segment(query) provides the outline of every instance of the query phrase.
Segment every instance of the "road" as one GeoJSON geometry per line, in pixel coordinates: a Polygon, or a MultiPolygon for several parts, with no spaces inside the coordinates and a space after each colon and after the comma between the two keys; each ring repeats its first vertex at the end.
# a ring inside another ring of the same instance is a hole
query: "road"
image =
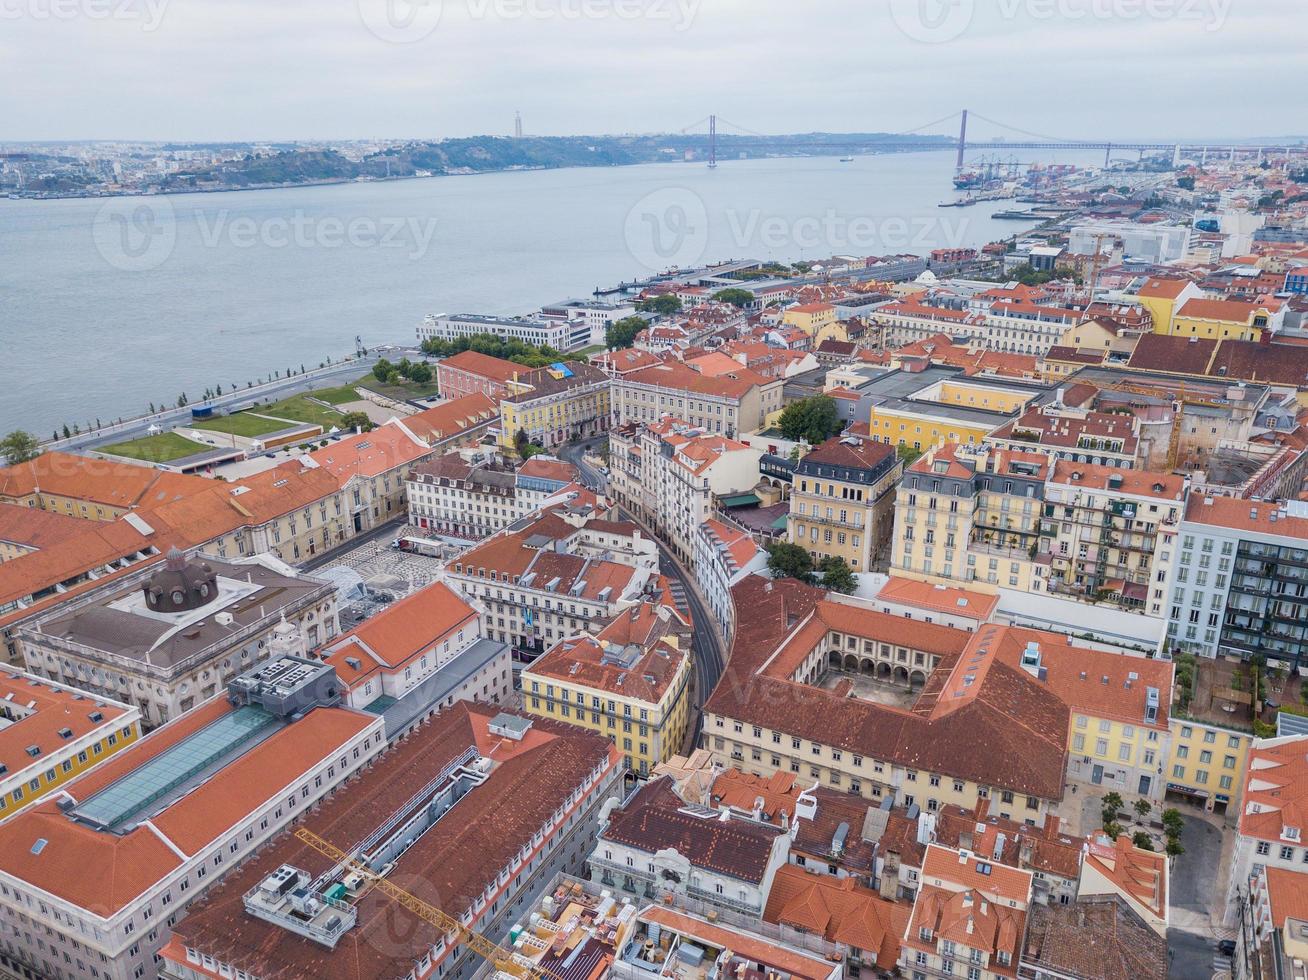
{"type": "Polygon", "coordinates": [[[1217,952],[1216,944],[1219,939],[1234,938],[1234,929],[1213,927],[1211,915],[1213,907],[1221,907],[1224,901],[1226,871],[1223,860],[1223,834],[1219,824],[1186,806],[1180,809],[1185,818],[1181,839],[1185,852],[1177,858],[1171,873],[1169,899],[1171,923],[1168,933],[1170,965],[1169,976],[1175,978],[1199,978],[1214,977],[1231,968],[1230,960],[1217,952]]]}
{"type": "MultiPolygon", "coordinates": [[[[647,530],[650,537],[655,540],[659,550],[662,570],[671,581],[674,591],[683,596],[691,612],[693,632],[691,642],[695,668],[694,705],[698,710],[721,678],[725,662],[723,646],[715,621],[703,600],[693,577],[676,559],[669,550],[657,537],[647,530]]],[[[584,483],[589,487],[601,492],[607,483],[605,477],[584,461],[583,454],[604,441],[604,436],[560,447],[558,455],[578,468],[584,483]]],[[[696,723],[689,743],[693,746],[698,740],[702,714],[697,710],[696,723]]],[[[634,516],[620,510],[623,517],[634,520],[634,516]]]]}
{"type": "Polygon", "coordinates": [[[407,524],[407,515],[402,514],[346,541],[333,549],[318,554],[298,566],[302,572],[311,573],[320,568],[338,563],[344,555],[384,538],[393,539],[407,524]]]}

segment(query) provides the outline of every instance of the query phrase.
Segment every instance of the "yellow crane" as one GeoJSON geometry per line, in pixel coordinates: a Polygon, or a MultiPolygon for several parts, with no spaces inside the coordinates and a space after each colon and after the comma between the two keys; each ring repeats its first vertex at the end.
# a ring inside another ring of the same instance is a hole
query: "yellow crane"
{"type": "Polygon", "coordinates": [[[416,915],[445,932],[455,934],[460,941],[503,972],[527,980],[551,980],[554,974],[524,962],[511,951],[469,928],[457,919],[387,880],[342,850],[306,828],[295,829],[295,836],[304,843],[360,876],[389,897],[416,915]]]}

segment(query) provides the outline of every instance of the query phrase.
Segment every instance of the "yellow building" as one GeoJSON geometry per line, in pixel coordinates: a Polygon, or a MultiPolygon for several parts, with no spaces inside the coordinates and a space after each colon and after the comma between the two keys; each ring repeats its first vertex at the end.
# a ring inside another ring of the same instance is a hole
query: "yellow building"
{"type": "Polygon", "coordinates": [[[114,701],[88,696],[73,688],[25,673],[6,671],[0,674],[0,815],[3,820],[101,763],[141,736],[139,709],[114,701]]]}
{"type": "Polygon", "coordinates": [[[833,332],[833,328],[839,327],[836,307],[830,304],[818,302],[793,306],[783,312],[783,323],[800,329],[813,338],[814,346],[827,339],[847,340],[844,329],[840,328],[833,332]]]}
{"type": "Polygon", "coordinates": [[[1173,717],[1171,721],[1171,747],[1165,774],[1168,792],[1195,802],[1202,802],[1208,812],[1224,813],[1232,809],[1241,794],[1241,775],[1244,771],[1247,754],[1254,737],[1249,733],[1228,729],[1218,725],[1173,717]]]}
{"type": "Polygon", "coordinates": [[[922,388],[907,395],[873,398],[870,411],[869,434],[874,440],[909,447],[919,452],[925,452],[944,443],[979,445],[987,435],[1023,412],[1044,389],[1039,387],[1004,384],[989,378],[970,378],[950,370],[942,380],[924,384],[922,388]]]}
{"type": "Polygon", "coordinates": [[[500,446],[505,449],[513,449],[520,431],[530,442],[549,449],[574,439],[584,438],[606,431],[610,414],[610,387],[608,377],[596,367],[578,362],[553,365],[526,373],[508,385],[514,392],[500,402],[500,446]]]}
{"type": "Polygon", "coordinates": [[[114,521],[128,511],[153,505],[164,500],[180,498],[203,490],[209,482],[206,478],[161,471],[146,466],[48,451],[30,462],[0,468],[0,502],[101,522],[114,521]]]}
{"type": "Polygon", "coordinates": [[[1186,301],[1176,310],[1169,333],[1178,336],[1215,340],[1234,340],[1259,341],[1265,332],[1276,332],[1283,321],[1285,305],[1283,301],[1270,298],[1260,301],[1249,302],[1230,299],[1216,300],[1193,298],[1186,301]]]}
{"type": "Polygon", "coordinates": [[[889,537],[893,522],[894,489],[903,468],[896,452],[888,446],[874,441],[833,438],[817,447],[800,461],[793,478],[788,527],[789,539],[809,551],[816,563],[827,557],[840,557],[856,573],[871,571],[880,546],[889,537]]]}
{"type": "Polygon", "coordinates": [[[1204,297],[1201,289],[1188,279],[1150,278],[1137,292],[1135,299],[1152,317],[1154,333],[1171,334],[1174,317],[1178,308],[1191,299],[1204,297]]]}
{"type": "Polygon", "coordinates": [[[620,614],[595,636],[585,633],[557,644],[523,671],[521,681],[528,713],[571,724],[607,736],[623,754],[630,768],[644,777],[657,765],[683,751],[690,720],[689,684],[692,662],[689,627],[671,607],[644,603],[620,614]]]}

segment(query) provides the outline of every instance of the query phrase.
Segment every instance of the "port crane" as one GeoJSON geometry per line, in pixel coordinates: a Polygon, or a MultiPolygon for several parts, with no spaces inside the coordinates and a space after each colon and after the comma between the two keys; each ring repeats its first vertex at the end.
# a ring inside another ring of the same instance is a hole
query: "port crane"
{"type": "Polygon", "coordinates": [[[360,877],[411,912],[445,932],[455,934],[460,941],[493,965],[496,969],[525,980],[559,980],[553,973],[525,962],[513,952],[466,926],[456,918],[385,879],[349,854],[305,827],[295,829],[295,836],[301,841],[360,877]]]}

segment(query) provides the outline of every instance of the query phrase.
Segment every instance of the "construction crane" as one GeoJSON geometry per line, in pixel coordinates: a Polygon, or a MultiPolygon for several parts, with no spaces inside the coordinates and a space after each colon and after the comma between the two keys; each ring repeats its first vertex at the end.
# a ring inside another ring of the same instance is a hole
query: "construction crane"
{"type": "Polygon", "coordinates": [[[416,915],[445,932],[456,934],[460,941],[501,971],[524,980],[555,980],[555,975],[539,967],[526,963],[512,951],[467,927],[457,919],[387,880],[347,853],[306,828],[300,827],[293,832],[299,840],[353,872],[416,915]]]}
{"type": "MultiPolygon", "coordinates": [[[[1185,406],[1195,406],[1225,409],[1230,407],[1228,402],[1205,398],[1190,393],[1183,381],[1179,386],[1179,390],[1171,397],[1174,412],[1168,447],[1167,468],[1170,472],[1177,468],[1182,430],[1182,420],[1185,406]]],[[[1163,389],[1122,381],[1108,383],[1093,383],[1102,390],[1109,390],[1146,396],[1158,399],[1169,399],[1169,393],[1163,389]]]]}

